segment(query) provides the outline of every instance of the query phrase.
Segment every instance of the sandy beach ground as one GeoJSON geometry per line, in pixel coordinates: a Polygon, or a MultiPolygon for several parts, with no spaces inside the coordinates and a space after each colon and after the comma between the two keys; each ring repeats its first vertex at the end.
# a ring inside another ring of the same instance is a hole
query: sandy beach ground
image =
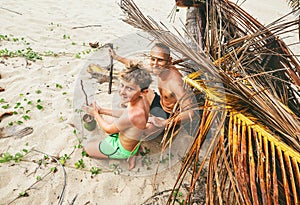
{"type": "MultiPolygon", "coordinates": [[[[114,160],[104,161],[92,159],[85,157],[82,148],[86,141],[99,136],[104,137],[104,133],[97,129],[91,132],[84,129],[81,119],[83,114],[79,110],[86,100],[82,87],[86,91],[88,103],[97,100],[102,107],[116,104],[117,100],[116,90],[117,80],[115,79],[112,88],[112,93],[108,95],[108,83],[99,84],[86,70],[90,64],[98,64],[105,68],[110,62],[106,47],[92,48],[88,43],[97,43],[101,46],[111,42],[120,54],[139,58],[150,49],[151,39],[145,38],[147,35],[135,29],[121,20],[122,13],[117,1],[33,1],[16,1],[8,0],[0,8],[1,25],[0,42],[0,50],[8,55],[24,55],[33,60],[22,57],[0,57],[0,87],[5,89],[0,95],[0,114],[6,112],[14,112],[13,115],[5,117],[0,123],[1,134],[0,143],[0,152],[2,156],[0,166],[0,204],[120,204],[124,205],[141,204],[154,194],[173,188],[180,165],[180,160],[187,148],[191,139],[184,132],[171,150],[166,152],[161,159],[158,151],[159,141],[146,144],[151,148],[148,154],[137,159],[137,167],[128,172],[126,162],[114,160]],[[157,168],[159,163],[158,173],[154,181],[154,174],[157,168]]],[[[157,21],[161,21],[173,31],[172,26],[180,28],[185,20],[186,9],[180,8],[174,18],[169,16],[176,2],[168,0],[159,1],[139,0],[135,2],[143,13],[152,17],[157,21]]],[[[284,0],[268,1],[264,2],[248,1],[242,7],[264,24],[270,23],[277,17],[284,15],[289,9],[284,0]]],[[[115,63],[113,68],[117,71],[121,69],[122,65],[115,63]]],[[[290,34],[295,37],[296,33],[290,34]]]]}

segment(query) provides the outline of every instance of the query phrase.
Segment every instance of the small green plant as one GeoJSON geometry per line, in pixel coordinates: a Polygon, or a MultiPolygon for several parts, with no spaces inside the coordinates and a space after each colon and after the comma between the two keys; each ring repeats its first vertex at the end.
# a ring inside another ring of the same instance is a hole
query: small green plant
{"type": "Polygon", "coordinates": [[[8,104],[2,106],[3,109],[6,109],[10,108],[10,105],[8,104]]]}
{"type": "Polygon", "coordinates": [[[7,35],[4,35],[0,34],[0,41],[9,41],[9,39],[7,35]]]}
{"type": "Polygon", "coordinates": [[[70,36],[65,34],[63,35],[63,39],[70,39],[70,36]]]}
{"type": "Polygon", "coordinates": [[[115,175],[119,175],[122,171],[122,170],[119,166],[119,164],[111,164],[110,167],[115,175]]]}
{"type": "Polygon", "coordinates": [[[14,107],[14,109],[16,109],[20,107],[21,105],[20,101],[19,103],[18,101],[14,107]]]}
{"type": "MultiPolygon", "coordinates": [[[[26,41],[24,37],[18,38],[10,34],[10,37],[6,35],[0,34],[0,41],[5,41],[12,42],[18,44],[24,44],[25,48],[20,49],[16,50],[9,50],[6,48],[0,50],[0,57],[22,57],[26,58],[26,59],[34,62],[37,60],[42,60],[42,56],[53,56],[55,57],[59,55],[57,54],[52,51],[45,51],[44,53],[40,53],[36,51],[29,47],[30,43],[26,41]]],[[[66,38],[69,38],[69,36],[66,36],[66,38]]]]}
{"type": "Polygon", "coordinates": [[[37,109],[42,110],[43,108],[43,106],[39,103],[43,102],[39,99],[37,101],[37,106],[36,104],[37,109]]]}
{"type": "Polygon", "coordinates": [[[23,124],[23,121],[19,120],[15,122],[17,123],[16,124],[20,125],[23,124]]]}
{"type": "Polygon", "coordinates": [[[33,51],[29,46],[28,48],[15,51],[8,50],[7,48],[0,50],[0,56],[3,57],[23,57],[27,59],[28,60],[35,62],[37,60],[42,60],[41,54],[37,53],[39,52],[33,51]]]}
{"type": "Polygon", "coordinates": [[[173,193],[173,197],[175,197],[175,202],[176,202],[181,205],[184,205],[185,204],[185,200],[183,198],[182,200],[183,194],[182,192],[178,192],[178,189],[176,189],[173,193]]]}
{"type": "MultiPolygon", "coordinates": [[[[27,121],[31,119],[30,114],[33,103],[34,104],[30,99],[26,98],[24,94],[22,93],[19,94],[20,98],[19,101],[17,101],[14,105],[10,105],[9,103],[2,105],[2,108],[6,108],[7,109],[12,108],[14,109],[13,112],[14,115],[19,115],[19,117],[22,118],[15,121],[9,122],[8,125],[11,126],[15,124],[17,124],[19,125],[24,123],[24,121],[27,121]],[[28,108],[29,106],[29,110],[28,108]]],[[[41,100],[39,99],[36,104],[37,105],[37,109],[41,110],[44,107],[41,105],[41,100]]],[[[5,101],[3,98],[3,102],[5,101]]]]}
{"type": "Polygon", "coordinates": [[[54,52],[49,50],[50,51],[44,51],[43,56],[51,56],[56,57],[60,55],[56,53],[54,53],[54,52]]]}
{"type": "Polygon", "coordinates": [[[141,151],[140,154],[142,157],[142,166],[146,166],[146,169],[149,170],[151,169],[151,160],[149,156],[150,150],[149,148],[145,147],[145,151],[141,151]]]}
{"type": "Polygon", "coordinates": [[[27,115],[23,115],[22,118],[25,120],[29,120],[30,118],[31,117],[27,115]]]}
{"type": "Polygon", "coordinates": [[[76,53],[75,55],[75,59],[76,58],[80,59],[81,57],[80,53],[76,53]]]}
{"type": "Polygon", "coordinates": [[[36,107],[38,108],[36,109],[42,110],[43,108],[44,107],[38,104],[36,107]]]}
{"type": "Polygon", "coordinates": [[[50,27],[50,31],[53,31],[55,27],[61,27],[61,24],[54,24],[52,21],[49,25],[50,27]]]}
{"type": "Polygon", "coordinates": [[[19,193],[19,196],[22,197],[28,197],[30,195],[25,191],[23,191],[19,193]]]}
{"type": "MultiPolygon", "coordinates": [[[[0,163],[3,163],[12,161],[12,160],[16,162],[20,162],[21,160],[24,156],[22,153],[18,152],[17,153],[13,155],[8,152],[4,152],[6,153],[2,153],[0,156],[0,163]]],[[[24,149],[23,151],[25,154],[29,152],[28,151],[24,152],[24,149]]]]}
{"type": "Polygon", "coordinates": [[[66,117],[63,116],[61,112],[60,114],[59,121],[62,122],[66,120],[66,117]]]}
{"type": "MultiPolygon", "coordinates": [[[[81,138],[77,138],[78,142],[78,144],[74,146],[74,148],[78,148],[79,149],[83,148],[82,143],[82,139],[81,138]]],[[[75,135],[77,135],[77,131],[75,128],[73,131],[74,136],[75,135]]]]}
{"type": "Polygon", "coordinates": [[[51,167],[50,170],[51,172],[56,173],[57,171],[57,167],[51,167]]]}
{"type": "Polygon", "coordinates": [[[172,154],[167,154],[167,156],[162,158],[162,160],[160,160],[160,163],[165,163],[171,159],[171,158],[175,156],[171,153],[172,154]]]}
{"type": "Polygon", "coordinates": [[[82,157],[88,157],[88,155],[86,151],[84,149],[81,153],[82,155],[82,157]]]}
{"type": "Polygon", "coordinates": [[[71,158],[70,157],[70,156],[66,154],[64,154],[64,155],[60,157],[59,161],[61,165],[65,165],[66,161],[71,158]]]}
{"type": "Polygon", "coordinates": [[[83,159],[78,160],[74,165],[75,165],[75,168],[80,169],[81,168],[85,168],[85,165],[83,159]]]}
{"type": "Polygon", "coordinates": [[[76,148],[80,149],[83,148],[82,144],[80,143],[77,145],[75,145],[75,149],[76,148]]]}
{"type": "Polygon", "coordinates": [[[92,175],[97,175],[101,173],[102,169],[97,167],[91,167],[90,171],[92,175]]]}
{"type": "Polygon", "coordinates": [[[58,84],[56,84],[56,88],[58,88],[62,89],[64,87],[62,85],[58,84]]]}
{"type": "Polygon", "coordinates": [[[21,57],[25,57],[25,58],[34,62],[34,61],[38,60],[42,60],[42,59],[41,55],[37,52],[33,51],[30,47],[28,48],[26,48],[25,54],[22,55],[24,56],[20,55],[21,57]]]}

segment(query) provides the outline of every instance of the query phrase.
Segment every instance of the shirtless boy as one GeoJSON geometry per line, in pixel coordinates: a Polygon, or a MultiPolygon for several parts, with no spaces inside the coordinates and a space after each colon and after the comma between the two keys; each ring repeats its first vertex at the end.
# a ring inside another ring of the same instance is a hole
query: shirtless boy
{"type": "MultiPolygon", "coordinates": [[[[180,109],[187,111],[182,112],[176,117],[175,122],[180,122],[184,120],[191,120],[193,115],[196,114],[191,110],[187,109],[191,104],[191,99],[186,97],[184,101],[182,97],[186,94],[186,90],[184,88],[184,84],[181,73],[178,70],[172,63],[172,59],[170,55],[170,49],[165,45],[160,43],[156,43],[152,48],[150,52],[150,69],[152,73],[158,76],[158,88],[160,96],[153,91],[149,89],[147,96],[147,98],[150,104],[150,112],[153,116],[149,118],[149,122],[153,124],[155,127],[148,126],[149,133],[153,130],[164,127],[168,122],[169,116],[172,112],[175,105],[179,100],[180,109]],[[163,108],[158,112],[159,108],[163,108]]],[[[122,63],[128,65],[131,63],[131,60],[117,55],[114,50],[109,50],[111,56],[122,63]]]]}
{"type": "Polygon", "coordinates": [[[150,106],[148,101],[145,97],[148,91],[148,87],[152,81],[151,76],[148,71],[141,69],[137,66],[125,70],[121,75],[120,84],[118,91],[122,102],[122,104],[127,104],[127,108],[120,110],[113,110],[100,107],[94,101],[93,106],[86,109],[89,114],[95,117],[96,120],[101,129],[110,135],[101,141],[99,140],[89,142],[84,148],[88,155],[91,157],[103,159],[111,158],[118,159],[128,159],[129,167],[129,171],[135,167],[135,162],[136,154],[139,148],[141,138],[148,120],[150,106]],[[109,121],[101,116],[102,114],[117,117],[113,121],[109,121]]]}

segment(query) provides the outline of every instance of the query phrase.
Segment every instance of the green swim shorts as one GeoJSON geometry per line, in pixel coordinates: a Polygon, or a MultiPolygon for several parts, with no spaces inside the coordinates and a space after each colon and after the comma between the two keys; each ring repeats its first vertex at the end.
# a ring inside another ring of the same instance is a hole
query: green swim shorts
{"type": "Polygon", "coordinates": [[[120,159],[126,159],[136,154],[139,147],[139,144],[137,147],[132,153],[124,148],[123,147],[120,142],[118,133],[114,134],[112,134],[107,137],[99,143],[99,151],[103,154],[107,156],[109,157],[107,158],[120,159]]]}

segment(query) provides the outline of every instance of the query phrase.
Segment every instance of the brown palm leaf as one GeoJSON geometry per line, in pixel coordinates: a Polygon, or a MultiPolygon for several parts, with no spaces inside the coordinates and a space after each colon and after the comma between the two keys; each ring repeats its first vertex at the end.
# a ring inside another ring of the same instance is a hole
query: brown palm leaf
{"type": "MultiPolygon", "coordinates": [[[[203,12],[196,19],[200,19],[198,31],[203,37],[193,40],[187,31],[187,35],[196,45],[196,49],[185,43],[185,38],[176,36],[150,18],[146,18],[131,0],[123,0],[120,6],[126,15],[126,22],[149,33],[158,40],[180,53],[186,58],[190,59],[198,69],[206,72],[206,79],[195,73],[187,77],[187,82],[193,87],[206,93],[207,101],[204,108],[200,126],[193,145],[187,154],[173,190],[180,188],[183,180],[187,175],[188,170],[191,166],[193,171],[190,188],[186,201],[190,202],[190,197],[205,161],[201,161],[198,167],[199,154],[203,141],[208,135],[208,130],[216,119],[217,126],[211,145],[212,153],[209,157],[206,204],[226,203],[231,204],[268,204],[272,202],[286,204],[299,204],[299,180],[300,124],[299,120],[300,114],[299,92],[300,68],[298,60],[278,36],[291,31],[298,21],[283,22],[283,18],[265,27],[235,4],[224,0],[206,1],[198,10],[203,12]],[[224,106],[228,115],[214,113],[220,110],[224,112],[224,106]],[[219,85],[223,82],[223,87],[219,85]]],[[[170,195],[169,202],[175,203],[175,199],[170,195]]]]}

